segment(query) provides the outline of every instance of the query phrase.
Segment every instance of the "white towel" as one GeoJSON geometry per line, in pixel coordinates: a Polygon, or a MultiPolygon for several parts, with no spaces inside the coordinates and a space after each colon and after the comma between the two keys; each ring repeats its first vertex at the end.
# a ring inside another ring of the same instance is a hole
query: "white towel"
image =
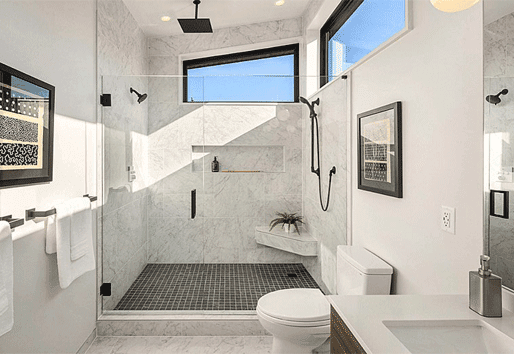
{"type": "Polygon", "coordinates": [[[12,329],[14,321],[13,306],[13,245],[11,231],[9,223],[5,221],[0,221],[0,336],[8,332],[12,329]]]}
{"type": "Polygon", "coordinates": [[[88,240],[92,240],[93,235],[92,232],[92,216],[90,199],[86,197],[73,199],[71,205],[71,224],[70,257],[71,261],[74,261],[84,256],[88,252],[89,248],[88,240]]]}
{"type": "Polygon", "coordinates": [[[95,262],[93,245],[92,222],[92,215],[90,207],[90,202],[88,198],[76,198],[54,206],[56,210],[55,223],[55,234],[51,233],[52,222],[50,220],[47,226],[47,253],[53,242],[55,236],[55,241],[60,285],[63,289],[68,287],[72,281],[87,272],[95,269],[95,262]]]}

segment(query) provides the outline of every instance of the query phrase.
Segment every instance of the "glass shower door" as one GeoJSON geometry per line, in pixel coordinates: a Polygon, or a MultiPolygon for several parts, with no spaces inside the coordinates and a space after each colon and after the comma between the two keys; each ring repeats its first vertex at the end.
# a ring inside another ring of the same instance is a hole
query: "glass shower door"
{"type": "Polygon", "coordinates": [[[198,166],[203,166],[203,105],[179,102],[179,91],[183,77],[173,76],[103,76],[102,81],[102,93],[111,95],[111,107],[102,107],[103,139],[103,166],[102,253],[103,283],[111,283],[111,296],[103,296],[103,310],[146,310],[165,309],[167,302],[154,294],[134,293],[131,289],[135,287],[146,287],[145,282],[162,270],[154,264],[203,263],[203,169],[198,166]]]}

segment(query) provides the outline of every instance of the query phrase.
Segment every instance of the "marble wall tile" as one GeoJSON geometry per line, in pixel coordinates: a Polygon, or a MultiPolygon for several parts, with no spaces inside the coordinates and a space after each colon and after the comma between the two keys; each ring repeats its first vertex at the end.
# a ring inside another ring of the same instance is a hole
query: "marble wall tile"
{"type": "MultiPolygon", "coordinates": [[[[329,171],[332,166],[336,166],[337,172],[332,179],[331,195],[328,212],[323,212],[320,205],[318,177],[310,172],[311,164],[311,149],[310,122],[304,122],[303,141],[304,150],[303,159],[303,208],[305,227],[311,235],[320,242],[319,256],[316,260],[305,266],[318,282],[331,293],[336,293],[336,250],[338,245],[346,243],[346,223],[347,201],[346,195],[347,163],[347,124],[345,100],[346,94],[346,80],[339,80],[322,91],[313,99],[320,98],[320,106],[317,110],[319,122],[322,199],[326,206],[328,190],[329,171]]],[[[304,107],[304,116],[309,112],[304,107]]]]}

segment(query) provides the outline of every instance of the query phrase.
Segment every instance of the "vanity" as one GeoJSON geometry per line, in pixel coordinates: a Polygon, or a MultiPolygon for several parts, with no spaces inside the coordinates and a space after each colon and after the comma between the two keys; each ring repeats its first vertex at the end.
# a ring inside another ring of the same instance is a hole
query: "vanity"
{"type": "Polygon", "coordinates": [[[365,353],[369,354],[388,353],[411,353],[416,354],[435,353],[514,353],[514,314],[504,308],[502,318],[489,318],[480,316],[468,307],[468,295],[408,295],[344,296],[335,295],[327,297],[332,307],[331,322],[331,353],[365,353]]]}

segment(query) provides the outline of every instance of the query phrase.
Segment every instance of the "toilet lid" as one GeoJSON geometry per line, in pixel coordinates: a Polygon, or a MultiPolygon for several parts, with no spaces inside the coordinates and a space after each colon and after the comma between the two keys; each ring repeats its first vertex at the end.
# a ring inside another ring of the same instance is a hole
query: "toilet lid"
{"type": "Polygon", "coordinates": [[[329,303],[323,294],[319,289],[285,289],[266,294],[259,299],[257,307],[264,313],[272,317],[284,320],[300,322],[311,322],[328,320],[330,317],[330,307],[329,303]]]}

